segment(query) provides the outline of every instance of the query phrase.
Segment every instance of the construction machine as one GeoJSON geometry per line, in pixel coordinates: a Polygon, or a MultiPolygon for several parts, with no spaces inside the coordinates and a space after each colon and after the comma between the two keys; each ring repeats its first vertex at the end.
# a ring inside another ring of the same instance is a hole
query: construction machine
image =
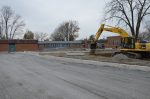
{"type": "Polygon", "coordinates": [[[103,31],[106,31],[118,34],[122,37],[121,40],[121,44],[119,49],[120,50],[112,54],[114,55],[122,53],[123,54],[129,57],[136,58],[149,58],[150,56],[150,43],[146,42],[136,41],[134,37],[130,37],[128,33],[123,29],[119,27],[115,27],[103,24],[102,23],[95,36],[94,42],[93,40],[91,43],[91,54],[94,54],[97,47],[97,42],[99,38],[103,31]]]}

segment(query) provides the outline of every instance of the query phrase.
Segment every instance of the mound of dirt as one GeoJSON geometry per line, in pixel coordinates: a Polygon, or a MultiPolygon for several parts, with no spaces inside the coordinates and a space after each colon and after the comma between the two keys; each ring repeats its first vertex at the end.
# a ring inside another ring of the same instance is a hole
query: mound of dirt
{"type": "Polygon", "coordinates": [[[126,55],[122,54],[118,54],[114,56],[113,57],[113,58],[118,59],[125,60],[129,59],[126,55]]]}

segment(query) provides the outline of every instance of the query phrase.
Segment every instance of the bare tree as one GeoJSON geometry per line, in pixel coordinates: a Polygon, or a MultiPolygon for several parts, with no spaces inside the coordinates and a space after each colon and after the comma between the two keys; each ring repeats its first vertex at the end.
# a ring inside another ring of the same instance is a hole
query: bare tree
{"type": "Polygon", "coordinates": [[[24,35],[23,39],[27,39],[32,40],[34,39],[34,33],[31,31],[29,30],[28,29],[24,35]]]}
{"type": "Polygon", "coordinates": [[[7,39],[13,39],[15,35],[18,35],[16,34],[22,32],[22,30],[25,25],[26,24],[22,21],[24,20],[21,20],[21,16],[15,14],[15,13],[9,6],[6,6],[2,7],[2,8],[0,12],[0,35],[1,39],[3,37],[7,39]]]}
{"type": "Polygon", "coordinates": [[[94,41],[95,37],[94,35],[90,35],[88,39],[88,41],[91,41],[89,42],[94,41]]]}
{"type": "Polygon", "coordinates": [[[127,26],[128,26],[131,32],[133,37],[136,39],[138,38],[139,33],[141,25],[144,19],[147,15],[150,15],[150,0],[112,0],[107,4],[106,9],[107,9],[106,12],[106,18],[105,18],[106,20],[111,19],[115,19],[119,22],[116,24],[123,24],[123,23],[127,26]]]}
{"type": "Polygon", "coordinates": [[[80,28],[79,29],[78,22],[76,21],[66,21],[68,22],[63,22],[62,25],[61,23],[59,27],[55,29],[55,30],[52,34],[51,36],[52,40],[68,41],[73,41],[78,37],[78,33],[80,28]]]}
{"type": "Polygon", "coordinates": [[[0,17],[0,38],[3,38],[4,24],[4,21],[1,15],[0,17]]]}
{"type": "Polygon", "coordinates": [[[41,33],[43,32],[39,33],[35,33],[34,36],[35,34],[35,39],[41,41],[49,40],[48,39],[48,34],[46,33],[41,33]]]}
{"type": "Polygon", "coordinates": [[[139,35],[140,39],[143,41],[143,40],[150,41],[150,32],[146,31],[140,34],[139,35]]]}
{"type": "Polygon", "coordinates": [[[143,32],[144,33],[139,34],[139,37],[143,40],[145,40],[150,41],[150,21],[146,22],[146,24],[145,28],[147,29],[143,32]]]}
{"type": "Polygon", "coordinates": [[[61,33],[56,29],[51,35],[50,37],[52,41],[65,41],[65,35],[61,33]]]}
{"type": "Polygon", "coordinates": [[[145,29],[146,27],[146,31],[150,33],[150,21],[147,21],[146,24],[145,29]]]}

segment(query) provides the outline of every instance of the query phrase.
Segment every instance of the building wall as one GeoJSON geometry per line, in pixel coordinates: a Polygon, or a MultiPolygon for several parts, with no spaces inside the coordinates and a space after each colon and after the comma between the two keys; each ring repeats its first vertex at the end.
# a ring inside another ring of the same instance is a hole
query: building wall
{"type": "Polygon", "coordinates": [[[0,44],[0,51],[8,51],[8,44],[0,44]]]}
{"type": "Polygon", "coordinates": [[[106,48],[118,48],[121,44],[121,36],[111,36],[113,37],[108,37],[107,39],[107,43],[105,45],[106,48]]]}
{"type": "Polygon", "coordinates": [[[9,44],[13,43],[15,47],[15,50],[18,51],[35,51],[39,50],[38,45],[38,41],[36,40],[0,40],[0,51],[9,51],[9,46],[10,48],[9,44]]]}
{"type": "Polygon", "coordinates": [[[38,49],[38,45],[36,44],[17,44],[15,45],[16,47],[16,51],[37,51],[38,49]]]}
{"type": "Polygon", "coordinates": [[[44,44],[39,44],[38,46],[39,50],[45,49],[44,48],[44,44]]]}
{"type": "Polygon", "coordinates": [[[73,48],[82,48],[84,46],[81,44],[71,44],[70,47],[73,48]]]}

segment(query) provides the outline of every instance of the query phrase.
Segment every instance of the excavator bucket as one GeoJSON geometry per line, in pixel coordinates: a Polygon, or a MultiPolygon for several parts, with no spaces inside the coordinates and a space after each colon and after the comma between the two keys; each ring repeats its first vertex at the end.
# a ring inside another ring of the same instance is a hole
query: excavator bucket
{"type": "Polygon", "coordinates": [[[94,44],[92,44],[90,45],[90,49],[96,49],[97,45],[95,42],[94,44]]]}
{"type": "Polygon", "coordinates": [[[90,49],[90,55],[94,55],[96,50],[97,45],[98,44],[95,43],[91,44],[90,49]]]}

